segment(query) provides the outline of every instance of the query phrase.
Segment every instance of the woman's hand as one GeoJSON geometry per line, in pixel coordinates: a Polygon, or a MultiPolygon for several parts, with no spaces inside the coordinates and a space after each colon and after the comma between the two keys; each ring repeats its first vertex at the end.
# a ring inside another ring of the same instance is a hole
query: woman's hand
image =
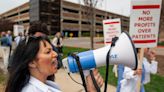
{"type": "Polygon", "coordinates": [[[142,74],[142,69],[137,69],[136,71],[135,69],[134,75],[138,75],[141,76],[142,74]]]}
{"type": "Polygon", "coordinates": [[[150,49],[148,52],[149,59],[152,61],[153,60],[155,60],[156,56],[155,50],[150,49]]]}
{"type": "MultiPolygon", "coordinates": [[[[88,92],[97,92],[97,91],[94,86],[92,79],[90,75],[88,75],[87,77],[86,75],[86,80],[87,88],[88,92]]],[[[98,71],[98,69],[94,69],[93,72],[93,74],[97,83],[99,87],[102,87],[104,82],[103,78],[102,77],[98,71]]]]}

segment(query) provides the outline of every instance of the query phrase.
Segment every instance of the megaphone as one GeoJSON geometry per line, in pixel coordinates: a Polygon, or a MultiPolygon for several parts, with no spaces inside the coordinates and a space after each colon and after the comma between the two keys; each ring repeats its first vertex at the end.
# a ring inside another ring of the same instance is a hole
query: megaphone
{"type": "MultiPolygon", "coordinates": [[[[91,70],[89,69],[103,66],[107,65],[106,64],[106,57],[109,50],[111,49],[109,56],[109,64],[112,65],[117,64],[115,65],[121,64],[125,66],[130,67],[132,69],[136,69],[138,64],[137,53],[137,52],[133,43],[130,37],[127,32],[122,32],[118,39],[115,43],[115,45],[112,49],[110,45],[94,50],[91,50],[79,53],[76,55],[79,57],[79,61],[83,70],[91,70]]],[[[62,60],[63,65],[64,69],[65,69],[69,72],[75,73],[79,71],[77,64],[75,57],[74,59],[71,55],[66,58],[62,60]]]]}

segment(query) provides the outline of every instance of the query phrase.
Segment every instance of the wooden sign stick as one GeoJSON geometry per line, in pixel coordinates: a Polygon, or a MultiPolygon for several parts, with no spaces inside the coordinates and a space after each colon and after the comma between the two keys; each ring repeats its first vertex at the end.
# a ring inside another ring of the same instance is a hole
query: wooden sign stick
{"type": "MultiPolygon", "coordinates": [[[[139,53],[138,58],[138,69],[142,69],[142,65],[144,54],[144,48],[140,48],[139,51],[138,55],[139,53]]],[[[137,92],[140,92],[141,82],[142,75],[140,76],[139,77],[137,83],[137,92]]]]}

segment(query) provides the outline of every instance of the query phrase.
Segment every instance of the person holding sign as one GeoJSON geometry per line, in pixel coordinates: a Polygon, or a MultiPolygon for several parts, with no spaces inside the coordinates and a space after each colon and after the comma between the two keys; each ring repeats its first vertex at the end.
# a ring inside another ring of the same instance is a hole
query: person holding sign
{"type": "Polygon", "coordinates": [[[154,74],[157,73],[157,67],[158,63],[159,62],[155,61],[156,56],[155,58],[156,55],[154,50],[150,49],[147,49],[147,47],[144,51],[144,53],[146,57],[143,58],[142,67],[142,69],[139,69],[135,70],[135,71],[127,67],[126,67],[119,69],[118,69],[118,79],[121,79],[123,79],[119,81],[119,80],[118,81],[118,83],[119,83],[117,88],[117,92],[137,92],[137,81],[139,77],[142,73],[141,84],[140,92],[145,92],[144,86],[142,85],[149,83],[150,81],[150,74],[154,74]],[[123,72],[119,72],[121,69],[122,71],[123,72]],[[149,58],[146,58],[147,57],[149,58]]]}

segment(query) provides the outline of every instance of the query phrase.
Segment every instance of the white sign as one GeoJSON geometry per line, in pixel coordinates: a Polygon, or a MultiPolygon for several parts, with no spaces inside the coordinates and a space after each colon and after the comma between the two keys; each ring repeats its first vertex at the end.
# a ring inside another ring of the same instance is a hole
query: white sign
{"type": "Polygon", "coordinates": [[[161,7],[161,0],[132,0],[131,8],[130,23],[130,35],[137,48],[143,48],[152,47],[156,47],[157,45],[159,27],[159,23],[161,7]]]}
{"type": "Polygon", "coordinates": [[[103,20],[103,24],[104,38],[104,44],[106,45],[110,45],[113,37],[119,36],[121,33],[121,24],[120,19],[110,19],[106,20],[103,20]]]}
{"type": "Polygon", "coordinates": [[[23,35],[24,33],[24,26],[22,25],[14,25],[14,36],[19,36],[17,35],[21,32],[23,35]]]}

